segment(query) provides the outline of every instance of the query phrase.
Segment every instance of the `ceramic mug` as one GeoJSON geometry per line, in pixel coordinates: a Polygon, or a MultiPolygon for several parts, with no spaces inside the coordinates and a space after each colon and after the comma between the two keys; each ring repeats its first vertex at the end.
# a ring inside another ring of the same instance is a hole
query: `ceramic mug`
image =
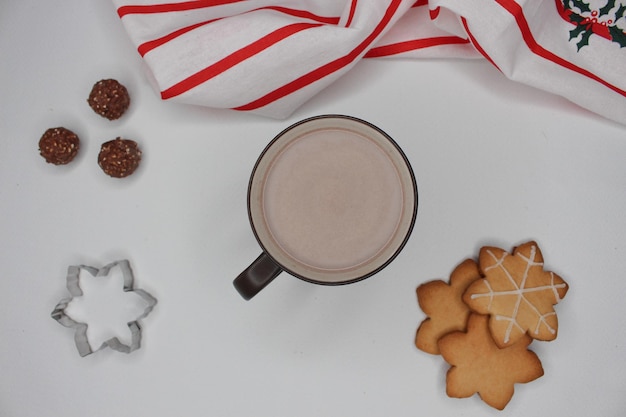
{"type": "Polygon", "coordinates": [[[335,285],[351,283],[370,277],[388,265],[401,251],[412,232],[417,212],[418,196],[415,178],[410,163],[395,141],[380,129],[365,121],[345,115],[322,115],[303,120],[285,129],[272,140],[257,160],[249,182],[247,204],[250,223],[254,234],[263,251],[261,255],[234,280],[234,286],[244,299],[252,298],[283,271],[308,282],[325,285],[335,285]]]}

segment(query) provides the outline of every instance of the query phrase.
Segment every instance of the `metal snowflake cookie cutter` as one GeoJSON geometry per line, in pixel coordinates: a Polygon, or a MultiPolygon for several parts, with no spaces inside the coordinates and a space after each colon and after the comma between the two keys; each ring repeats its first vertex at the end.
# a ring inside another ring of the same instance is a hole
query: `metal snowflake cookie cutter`
{"type": "Polygon", "coordinates": [[[65,312],[73,298],[82,296],[83,292],[80,286],[80,277],[81,271],[86,271],[94,277],[107,277],[112,269],[118,267],[123,275],[123,292],[133,292],[142,298],[146,305],[142,313],[132,321],[127,323],[131,333],[131,342],[127,344],[122,343],[117,337],[113,337],[103,342],[101,346],[96,351],[108,347],[119,352],[128,353],[140,348],[141,336],[141,327],[139,320],[146,317],[153,309],[158,300],[144,290],[133,288],[134,282],[133,274],[128,260],[119,260],[100,268],[83,265],[68,266],[66,285],[71,297],[63,299],[59,302],[51,313],[51,317],[64,326],[75,330],[74,338],[76,346],[81,357],[86,356],[94,352],[89,342],[87,335],[88,324],[76,321],[65,312]]]}

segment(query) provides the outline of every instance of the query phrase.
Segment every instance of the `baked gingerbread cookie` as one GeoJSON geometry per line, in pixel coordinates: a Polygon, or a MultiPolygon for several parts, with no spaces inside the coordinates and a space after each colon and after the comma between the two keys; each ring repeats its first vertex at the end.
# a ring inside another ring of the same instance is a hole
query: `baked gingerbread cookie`
{"type": "Polygon", "coordinates": [[[558,324],[556,313],[553,308],[567,293],[568,285],[561,277],[552,272],[544,270],[544,261],[537,243],[532,241],[515,248],[512,254],[495,247],[482,247],[479,256],[479,265],[483,278],[472,283],[463,295],[463,301],[475,312],[489,316],[489,328],[495,342],[501,348],[512,345],[528,334],[531,338],[546,341],[554,340],[557,336],[558,324]]]}
{"type": "Polygon", "coordinates": [[[450,276],[449,283],[440,280],[430,281],[419,286],[416,291],[419,306],[428,317],[421,323],[416,333],[415,344],[417,348],[431,354],[439,354],[438,340],[444,335],[453,331],[464,331],[471,311],[463,301],[462,296],[471,283],[481,278],[478,265],[473,259],[467,259],[456,267],[450,276]]]}
{"type": "Polygon", "coordinates": [[[521,335],[516,342],[505,348],[501,348],[496,345],[490,333],[488,322],[488,316],[472,313],[468,320],[466,332],[456,331],[443,336],[438,343],[441,354],[447,363],[451,365],[446,375],[446,391],[448,396],[456,398],[466,398],[478,393],[481,399],[489,405],[500,410],[504,409],[511,399],[514,393],[514,384],[519,383],[526,383],[534,380],[542,376],[544,371],[541,362],[535,353],[527,349],[528,345],[532,342],[532,338],[525,334],[521,335]]]}

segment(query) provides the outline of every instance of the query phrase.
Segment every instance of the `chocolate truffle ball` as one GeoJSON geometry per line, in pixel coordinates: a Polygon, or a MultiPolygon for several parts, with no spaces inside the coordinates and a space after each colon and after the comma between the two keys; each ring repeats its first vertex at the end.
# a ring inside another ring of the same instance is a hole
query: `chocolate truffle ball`
{"type": "Polygon", "coordinates": [[[131,175],[137,168],[141,160],[142,153],[135,141],[118,137],[116,139],[103,143],[98,158],[98,164],[107,175],[116,178],[122,178],[131,175]]]}
{"type": "Polygon", "coordinates": [[[120,118],[128,108],[130,104],[130,97],[126,88],[116,80],[112,79],[103,79],[94,84],[87,101],[89,105],[97,114],[110,120],[115,120],[120,118]]]}
{"type": "Polygon", "coordinates": [[[49,163],[56,165],[64,165],[72,161],[78,153],[80,141],[78,136],[73,132],[63,127],[49,128],[42,136],[39,141],[39,150],[42,157],[49,163]]]}

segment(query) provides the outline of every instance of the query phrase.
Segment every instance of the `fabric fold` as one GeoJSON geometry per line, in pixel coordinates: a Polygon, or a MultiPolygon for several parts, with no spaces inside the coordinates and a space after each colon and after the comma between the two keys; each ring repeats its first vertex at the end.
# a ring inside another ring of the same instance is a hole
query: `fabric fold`
{"type": "Polygon", "coordinates": [[[161,99],[218,108],[229,108],[281,119],[288,116],[306,101],[344,75],[363,58],[471,58],[486,59],[509,79],[562,96],[587,109],[626,125],[626,0],[406,0],[197,0],[193,1],[113,0],[126,31],[150,70],[161,99]]]}

